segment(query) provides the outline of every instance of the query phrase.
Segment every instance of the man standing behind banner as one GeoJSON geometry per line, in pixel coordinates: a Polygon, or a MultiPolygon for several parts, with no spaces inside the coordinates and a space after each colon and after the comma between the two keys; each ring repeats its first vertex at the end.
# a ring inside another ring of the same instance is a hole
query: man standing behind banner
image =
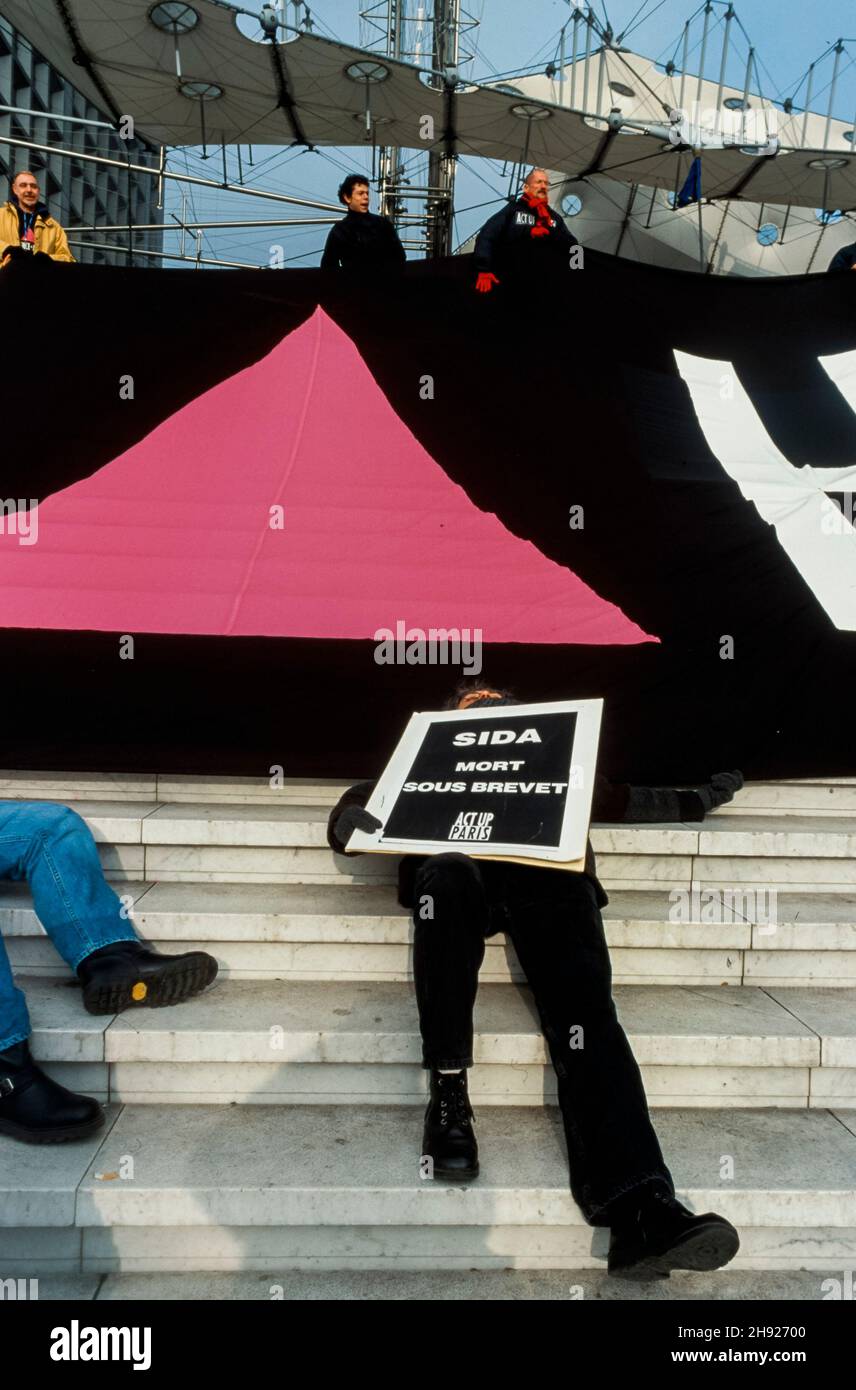
{"type": "Polygon", "coordinates": [[[355,272],[387,271],[400,268],[406,261],[406,255],[392,222],[369,211],[369,185],[365,176],[354,174],[347,177],[338,189],[338,198],[347,208],[346,216],[332,227],[327,238],[321,264],[321,270],[355,272]]]}
{"type": "MultiPolygon", "coordinates": [[[[430,1071],[430,1098],[425,1116],[422,1155],[432,1163],[429,1176],[467,1181],[478,1175],[478,1156],[465,1070],[473,1065],[473,1010],[486,938],[502,931],[510,938],[534,996],[555,1071],[567,1143],[572,1194],[590,1225],[610,1226],[609,1273],[639,1279],[667,1276],[672,1269],[713,1270],[729,1262],[740,1248],[737,1231],[714,1212],[695,1216],[679,1202],[650,1119],[641,1074],[616,1013],[611,991],[611,967],[600,910],[608,900],[596,876],[595,858],[588,844],[584,873],[472,857],[455,852],[403,857],[399,869],[399,901],[414,911],[413,965],[425,1069],[430,1071]]],[[[743,781],[740,773],[725,773],[695,790],[630,787],[595,778],[592,814],[595,819],[642,822],[702,820],[706,812],[730,800],[743,781]]],[[[342,854],[353,829],[375,831],[382,824],[364,809],[375,783],[364,782],[347,791],[328,818],[328,843],[342,854]]],[[[470,681],[455,691],[448,708],[465,709],[518,704],[511,694],[470,681]]]]}
{"type": "Polygon", "coordinates": [[[38,181],[30,171],[24,170],[16,174],[12,181],[9,201],[0,208],[0,265],[5,265],[12,259],[38,259],[43,266],[48,259],[67,262],[74,262],[64,229],[49,213],[46,205],[40,201],[38,181]]]}
{"type": "Polygon", "coordinates": [[[856,266],[856,243],[852,243],[841,248],[836,254],[828,266],[828,272],[836,272],[846,270],[853,270],[856,266]]]}
{"type": "Polygon", "coordinates": [[[579,242],[568,230],[561,215],[549,206],[549,177],[544,169],[534,168],[529,171],[519,197],[488,220],[479,233],[474,248],[477,272],[476,291],[486,294],[507,277],[516,279],[561,272],[568,269],[570,252],[579,242]]]}

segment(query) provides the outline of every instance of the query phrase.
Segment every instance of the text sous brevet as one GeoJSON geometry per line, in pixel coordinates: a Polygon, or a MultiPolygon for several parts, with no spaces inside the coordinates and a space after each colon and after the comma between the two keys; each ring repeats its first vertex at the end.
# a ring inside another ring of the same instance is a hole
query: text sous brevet
{"type": "MultiPolygon", "coordinates": [[[[434,782],[430,781],[407,781],[403,787],[403,792],[437,792],[501,794],[512,794],[559,795],[567,788],[568,782],[480,781],[467,782],[459,781],[434,782]]],[[[452,740],[454,746],[542,743],[537,729],[531,728],[520,732],[498,729],[484,730],[477,734],[473,731],[461,731],[452,740]]],[[[455,767],[455,772],[515,772],[525,765],[525,760],[507,760],[458,761],[455,767]]]]}

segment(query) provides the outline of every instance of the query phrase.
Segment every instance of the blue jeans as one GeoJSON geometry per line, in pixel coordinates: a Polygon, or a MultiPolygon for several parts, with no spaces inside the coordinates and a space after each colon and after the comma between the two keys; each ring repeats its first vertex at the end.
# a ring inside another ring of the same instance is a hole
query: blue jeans
{"type": "MultiPolygon", "coordinates": [[[[83,819],[70,808],[50,803],[0,801],[0,878],[29,881],[35,912],[60,954],[73,970],[92,952],[113,942],[139,939],[116,894],[106,883],[93,837],[83,819]]],[[[0,935],[0,1052],[30,1035],[30,1023],[24,995],[14,984],[6,950],[0,935]]]]}

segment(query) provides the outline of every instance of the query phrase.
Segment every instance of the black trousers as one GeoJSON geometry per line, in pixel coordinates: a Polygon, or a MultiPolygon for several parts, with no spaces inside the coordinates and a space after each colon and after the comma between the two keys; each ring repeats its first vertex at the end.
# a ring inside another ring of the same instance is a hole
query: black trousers
{"type": "Polygon", "coordinates": [[[639,1188],[655,1180],[675,1191],[650,1119],[640,1072],[615,1009],[611,991],[611,966],[594,885],[581,874],[471,858],[461,853],[442,853],[425,859],[414,879],[414,972],[425,1068],[451,1069],[473,1066],[473,1008],[486,938],[503,930],[512,942],[534,997],[558,1082],[558,1094],[567,1144],[571,1193],[590,1225],[611,1225],[632,1206],[639,1188]]]}

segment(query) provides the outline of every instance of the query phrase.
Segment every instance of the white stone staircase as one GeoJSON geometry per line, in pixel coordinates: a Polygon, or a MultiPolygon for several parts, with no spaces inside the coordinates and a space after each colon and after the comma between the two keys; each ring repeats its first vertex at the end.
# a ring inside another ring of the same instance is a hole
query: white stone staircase
{"type": "MultiPolygon", "coordinates": [[[[570,1271],[600,1281],[607,1233],[587,1227],[571,1199],[554,1081],[532,1002],[509,944],[497,936],[487,946],[475,1019],[475,1059],[471,1076],[482,1162],[479,1181],[462,1188],[421,1180],[418,1168],[425,1083],[411,980],[411,925],[394,897],[394,860],[336,858],[325,845],[326,812],[348,782],[292,782],[275,789],[245,779],[0,773],[0,797],[53,800],[74,806],[90,823],[114,887],[132,897],[139,931],[167,952],[203,946],[220,960],[221,976],[206,996],[175,1008],[96,1019],[84,1013],[73,978],[38,924],[25,886],[0,882],[0,930],[32,1011],[34,1053],[58,1079],[109,1104],[110,1128],[88,1143],[36,1149],[0,1138],[0,1277],[212,1272],[277,1275],[453,1271],[570,1271]]],[[[751,784],[701,826],[596,826],[592,838],[611,904],[604,910],[620,1015],[639,1061],[659,1134],[681,1195],[698,1210],[716,1208],[738,1224],[743,1244],[735,1265],[712,1280],[730,1288],[743,1271],[779,1271],[803,1297],[820,1297],[821,1280],[856,1265],[856,779],[751,784]],[[695,888],[777,892],[777,919],[752,921],[745,899],[731,921],[680,921],[670,892],[695,888]]]]}

